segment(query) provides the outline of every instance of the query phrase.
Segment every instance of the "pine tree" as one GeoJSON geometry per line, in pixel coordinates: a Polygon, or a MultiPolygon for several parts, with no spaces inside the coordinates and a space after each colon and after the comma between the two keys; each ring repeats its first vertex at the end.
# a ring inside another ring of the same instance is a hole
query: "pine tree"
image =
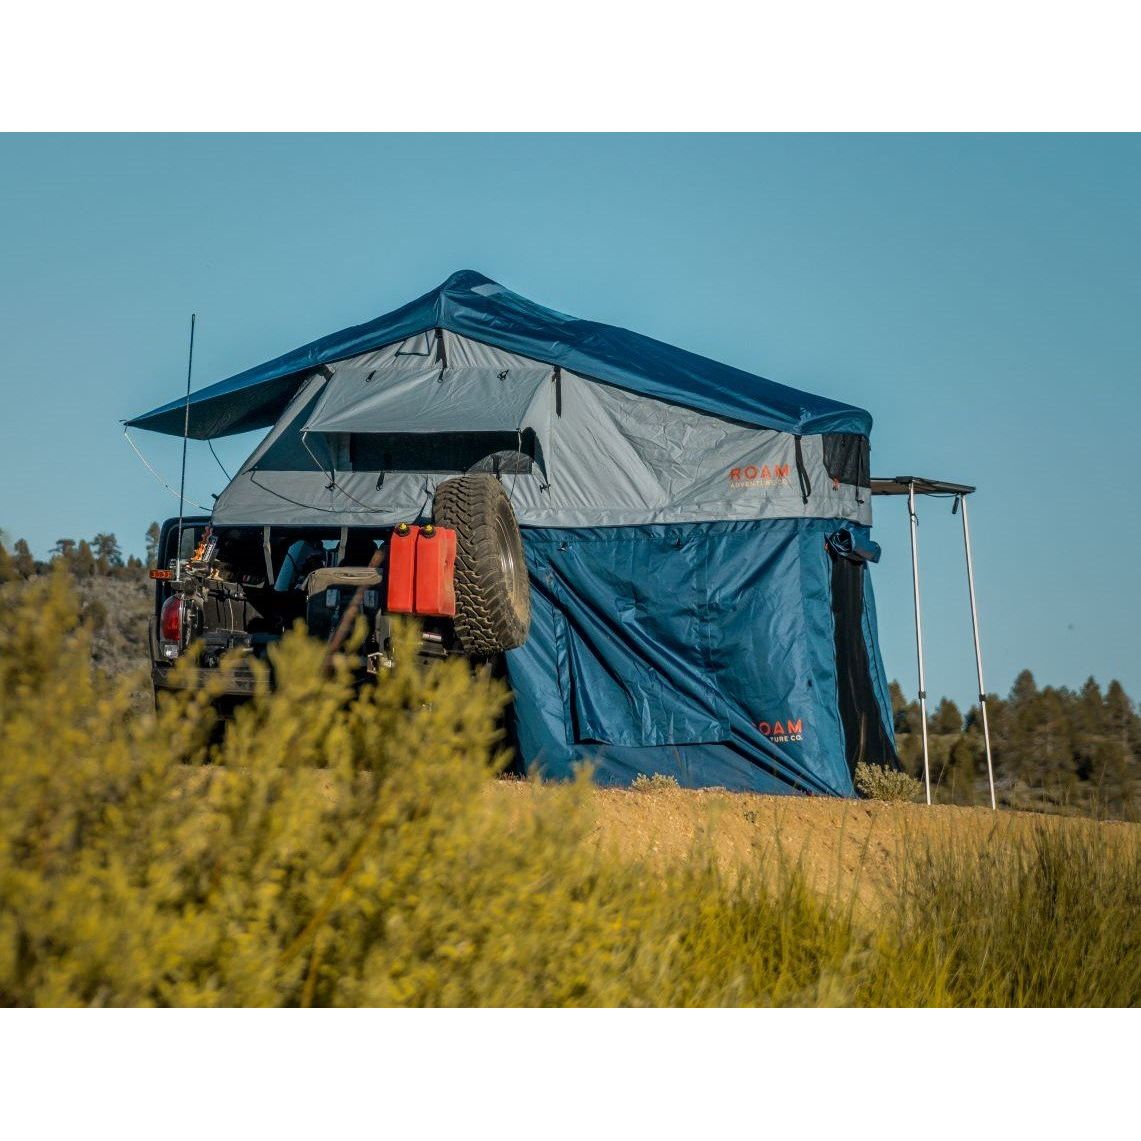
{"type": "Polygon", "coordinates": [[[161,534],[160,524],[156,521],[151,523],[146,532],[146,566],[153,570],[157,565],[159,543],[161,534]]]}
{"type": "Polygon", "coordinates": [[[1083,685],[1080,694],[1080,718],[1083,731],[1090,734],[1099,735],[1104,732],[1104,702],[1100,687],[1096,680],[1091,675],[1083,685]]]}
{"type": "Polygon", "coordinates": [[[18,539],[14,545],[13,554],[13,559],[16,571],[25,580],[32,577],[36,572],[36,562],[25,539],[18,539]]]}
{"type": "Polygon", "coordinates": [[[889,684],[889,696],[893,717],[899,713],[906,707],[907,701],[900,684],[897,680],[892,680],[889,684]]]}
{"type": "MultiPolygon", "coordinates": [[[[1078,766],[1073,747],[1073,719],[1067,706],[1073,704],[1069,691],[1046,687],[1033,704],[1037,719],[1031,734],[1043,786],[1064,803],[1070,803],[1074,797],[1078,766]]],[[[1027,783],[1033,783],[1032,776],[1027,783]]]]}
{"type": "Polygon", "coordinates": [[[965,735],[960,735],[952,747],[949,760],[951,794],[953,802],[971,805],[975,804],[975,790],[978,756],[975,746],[975,740],[965,735]]]}
{"type": "Polygon", "coordinates": [[[1118,680],[1114,679],[1107,686],[1105,701],[1105,718],[1106,740],[1105,745],[1106,797],[1117,801],[1127,819],[1136,819],[1138,808],[1137,800],[1138,786],[1141,782],[1141,723],[1133,703],[1118,680]]]}
{"type": "Polygon", "coordinates": [[[86,540],[80,540],[71,559],[71,569],[76,576],[82,578],[94,577],[96,571],[96,561],[91,548],[86,540]]]}
{"type": "Polygon", "coordinates": [[[52,549],[51,554],[53,561],[57,559],[63,562],[66,566],[70,567],[72,561],[76,550],[76,544],[75,540],[67,538],[59,538],[56,542],[52,549]]]}
{"type": "Polygon", "coordinates": [[[1077,698],[1071,719],[1073,723],[1073,741],[1078,777],[1083,781],[1096,780],[1100,783],[1101,779],[1099,775],[1104,767],[1104,751],[1101,747],[1104,736],[1104,705],[1100,687],[1092,676],[1086,680],[1077,698]]]}
{"type": "Polygon", "coordinates": [[[942,698],[929,723],[930,731],[939,734],[961,734],[963,730],[963,717],[956,704],[948,698],[942,698]]]}
{"type": "Polygon", "coordinates": [[[917,701],[907,701],[899,681],[892,681],[889,685],[889,693],[892,706],[894,731],[898,734],[910,734],[919,733],[921,729],[921,715],[919,706],[917,701]]]}
{"type": "Polygon", "coordinates": [[[1031,670],[1025,669],[1019,673],[1012,686],[1009,697],[1011,704],[1016,706],[1025,705],[1033,701],[1038,695],[1038,688],[1031,670]]]}
{"type": "Polygon", "coordinates": [[[122,552],[114,533],[101,533],[96,535],[92,541],[92,547],[95,555],[97,572],[101,575],[107,575],[113,570],[123,567],[124,563],[122,552]]]}
{"type": "Polygon", "coordinates": [[[1041,701],[1037,685],[1031,671],[1023,670],[1016,678],[1002,712],[1001,729],[998,735],[999,755],[1003,771],[1029,785],[1039,784],[1042,767],[1041,750],[1043,743],[1040,732],[1043,722],[1041,701]]]}

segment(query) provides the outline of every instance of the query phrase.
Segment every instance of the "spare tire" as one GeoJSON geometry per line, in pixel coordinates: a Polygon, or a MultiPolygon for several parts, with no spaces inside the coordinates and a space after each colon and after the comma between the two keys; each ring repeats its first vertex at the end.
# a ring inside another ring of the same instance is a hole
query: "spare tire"
{"type": "Polygon", "coordinates": [[[462,650],[470,655],[485,656],[522,645],[528,634],[530,619],[530,591],[521,536],[514,512],[499,481],[490,474],[471,474],[443,481],[434,492],[434,520],[437,525],[454,530],[457,536],[455,570],[456,615],[455,628],[462,650]]]}

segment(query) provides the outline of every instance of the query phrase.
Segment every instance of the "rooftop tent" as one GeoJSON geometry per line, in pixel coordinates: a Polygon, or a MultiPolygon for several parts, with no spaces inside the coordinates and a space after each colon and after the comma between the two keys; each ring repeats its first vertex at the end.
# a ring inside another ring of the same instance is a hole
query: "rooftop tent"
{"type": "MultiPolygon", "coordinates": [[[[532,588],[532,628],[527,644],[507,654],[521,757],[551,777],[568,776],[580,761],[591,760],[599,782],[625,784],[641,772],[673,775],[684,785],[850,796],[857,760],[894,761],[889,698],[878,649],[868,564],[878,553],[870,537],[869,415],[862,410],[792,389],[641,336],[546,310],[469,270],[394,313],[328,337],[196,393],[190,400],[191,434],[203,439],[272,423],[270,433],[218,498],[213,517],[223,524],[387,525],[429,517],[435,486],[452,475],[478,469],[499,475],[521,525],[532,588]]],[[[181,435],[185,404],[177,400],[129,423],[181,435]]]]}

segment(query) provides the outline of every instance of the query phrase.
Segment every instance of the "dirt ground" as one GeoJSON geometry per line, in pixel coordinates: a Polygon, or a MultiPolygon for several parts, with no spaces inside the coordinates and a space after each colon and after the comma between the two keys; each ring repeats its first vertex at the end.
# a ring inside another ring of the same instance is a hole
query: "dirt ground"
{"type": "MultiPolygon", "coordinates": [[[[666,789],[649,791],[598,789],[593,795],[596,813],[595,842],[627,858],[686,859],[695,851],[713,852],[723,870],[731,874],[747,866],[774,874],[782,860],[800,864],[811,885],[833,898],[874,909],[890,892],[909,853],[930,845],[979,854],[993,842],[1005,846],[1029,843],[1035,828],[1095,829],[1113,844],[1141,845],[1141,825],[1098,822],[982,808],[766,796],[713,790],[666,789]]],[[[492,795],[514,799],[523,813],[530,797],[543,793],[522,782],[497,781],[492,795]]]]}

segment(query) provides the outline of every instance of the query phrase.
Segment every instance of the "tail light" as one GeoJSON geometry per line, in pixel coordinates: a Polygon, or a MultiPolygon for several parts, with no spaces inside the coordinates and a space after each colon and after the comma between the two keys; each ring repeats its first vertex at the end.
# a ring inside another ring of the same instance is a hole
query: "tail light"
{"type": "Polygon", "coordinates": [[[183,618],[183,599],[177,595],[172,595],[164,604],[161,611],[160,629],[162,640],[181,643],[183,618]]]}
{"type": "Polygon", "coordinates": [[[164,644],[162,648],[164,655],[169,658],[176,657],[182,648],[183,642],[184,600],[178,595],[172,595],[163,605],[160,614],[160,639],[164,644]]]}

